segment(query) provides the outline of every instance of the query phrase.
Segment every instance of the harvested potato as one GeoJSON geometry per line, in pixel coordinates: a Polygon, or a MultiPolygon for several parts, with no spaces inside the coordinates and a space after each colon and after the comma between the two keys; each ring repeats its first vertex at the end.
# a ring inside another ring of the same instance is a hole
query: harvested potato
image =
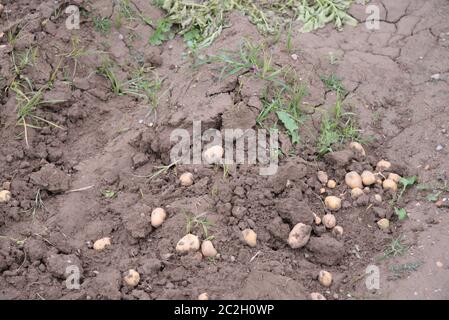
{"type": "Polygon", "coordinates": [[[320,194],[322,194],[326,193],[326,189],[325,188],[321,188],[320,190],[320,194]]]}
{"type": "Polygon", "coordinates": [[[322,294],[315,292],[314,292],[310,294],[311,300],[327,300],[322,294]]]}
{"type": "Polygon", "coordinates": [[[395,181],[389,179],[385,179],[383,183],[383,188],[386,190],[390,190],[394,192],[398,191],[397,190],[397,185],[395,181]]]}
{"type": "Polygon", "coordinates": [[[314,217],[314,221],[316,225],[320,225],[322,222],[322,220],[317,214],[313,213],[314,217]]]}
{"type": "Polygon", "coordinates": [[[354,171],[350,171],[352,172],[347,173],[345,177],[345,181],[346,183],[351,189],[358,188],[362,189],[363,187],[362,179],[360,175],[356,172],[354,171]]]}
{"type": "Polygon", "coordinates": [[[133,287],[137,286],[140,280],[140,276],[138,272],[133,269],[129,269],[125,274],[123,280],[124,278],[124,281],[128,286],[133,287]]]}
{"type": "Polygon", "coordinates": [[[222,146],[218,145],[216,145],[209,148],[203,152],[203,158],[206,163],[211,164],[216,164],[221,163],[224,154],[224,150],[222,146]]]}
{"type": "Polygon", "coordinates": [[[334,189],[335,188],[337,184],[335,180],[329,180],[327,184],[327,187],[331,189],[334,189]]]}
{"type": "Polygon", "coordinates": [[[3,190],[1,191],[0,192],[0,203],[5,203],[11,200],[11,192],[7,190],[3,190]]]}
{"type": "Polygon", "coordinates": [[[167,215],[165,210],[162,208],[157,208],[153,210],[151,214],[151,225],[156,228],[162,225],[162,224],[165,220],[167,215]]]}
{"type": "Polygon", "coordinates": [[[312,230],[311,226],[303,224],[304,223],[297,223],[291,231],[288,238],[288,243],[292,249],[300,248],[306,245],[310,238],[310,235],[312,230]]]}
{"type": "Polygon", "coordinates": [[[339,236],[343,235],[343,231],[344,231],[342,227],[340,226],[336,226],[332,229],[332,233],[337,236],[339,236]]]}
{"type": "Polygon", "coordinates": [[[389,220],[385,218],[382,219],[377,222],[377,226],[378,225],[380,229],[385,230],[389,228],[389,224],[390,224],[389,220]]]}
{"type": "Polygon", "coordinates": [[[247,245],[248,245],[251,247],[255,247],[257,244],[257,234],[251,229],[246,229],[242,231],[243,239],[247,245]]]}
{"type": "Polygon", "coordinates": [[[93,245],[94,250],[99,251],[101,251],[105,249],[106,247],[111,245],[111,238],[107,237],[103,238],[102,238],[96,241],[95,242],[93,245]]]}
{"type": "Polygon", "coordinates": [[[327,214],[323,216],[322,221],[323,224],[326,228],[331,229],[335,227],[336,225],[336,219],[334,215],[332,214],[327,214]]]}
{"type": "Polygon", "coordinates": [[[326,184],[328,181],[328,176],[326,172],[322,171],[318,171],[317,176],[318,180],[323,184],[326,184]]]}
{"type": "Polygon", "coordinates": [[[336,211],[340,209],[341,207],[341,199],[335,196],[329,196],[325,198],[325,204],[327,208],[333,211],[336,211]]]}
{"type": "Polygon", "coordinates": [[[217,251],[214,247],[212,242],[208,240],[206,240],[202,242],[201,247],[201,251],[204,257],[214,257],[216,256],[218,252],[217,251]]]}
{"type": "Polygon", "coordinates": [[[363,195],[364,195],[364,191],[361,189],[357,187],[357,188],[352,189],[351,192],[351,197],[354,199],[356,199],[363,195]]]}
{"type": "Polygon", "coordinates": [[[378,162],[376,166],[376,170],[382,172],[380,171],[384,171],[390,169],[391,165],[390,161],[382,160],[378,162]]]}
{"type": "Polygon", "coordinates": [[[359,154],[363,156],[366,156],[366,153],[363,147],[360,143],[356,142],[351,142],[349,146],[352,151],[354,151],[354,153],[359,154]]]}
{"type": "Polygon", "coordinates": [[[397,183],[399,183],[399,181],[401,178],[398,174],[392,173],[389,174],[387,179],[392,180],[397,183]]]}
{"type": "Polygon", "coordinates": [[[193,174],[189,172],[186,172],[182,174],[179,179],[181,183],[182,186],[191,186],[194,182],[193,174]]]}
{"type": "Polygon", "coordinates": [[[192,234],[188,234],[183,237],[183,238],[179,240],[176,246],[176,251],[180,253],[185,253],[194,251],[198,251],[200,247],[200,242],[197,236],[192,234]]]}
{"type": "Polygon", "coordinates": [[[202,293],[198,296],[198,300],[209,300],[209,297],[207,293],[202,293]]]}
{"type": "Polygon", "coordinates": [[[364,171],[363,171],[361,176],[363,185],[368,186],[372,185],[376,183],[376,176],[371,172],[366,170],[364,171]]]}
{"type": "Polygon", "coordinates": [[[319,273],[318,279],[321,285],[322,285],[326,287],[330,287],[332,283],[332,275],[330,272],[323,270],[322,269],[319,273]]]}

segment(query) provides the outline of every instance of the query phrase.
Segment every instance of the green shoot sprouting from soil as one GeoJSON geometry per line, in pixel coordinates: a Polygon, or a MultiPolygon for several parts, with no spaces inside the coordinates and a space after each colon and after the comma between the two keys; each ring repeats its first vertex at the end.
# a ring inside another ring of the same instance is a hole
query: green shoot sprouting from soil
{"type": "Polygon", "coordinates": [[[400,256],[404,255],[408,250],[411,247],[404,244],[403,243],[403,238],[404,237],[400,236],[396,238],[393,238],[384,251],[382,257],[381,255],[380,260],[388,259],[388,258],[400,256]]]}
{"type": "Polygon", "coordinates": [[[103,34],[104,35],[108,34],[111,30],[111,28],[112,24],[110,19],[105,17],[94,16],[93,18],[93,22],[95,31],[96,31],[103,34]]]}
{"type": "Polygon", "coordinates": [[[334,110],[334,115],[332,116],[327,113],[323,115],[322,119],[320,135],[317,142],[318,154],[323,155],[333,151],[333,146],[337,144],[342,144],[348,141],[356,141],[361,142],[359,131],[356,126],[353,113],[343,112],[342,102],[338,97],[334,110]]]}
{"type": "Polygon", "coordinates": [[[206,218],[201,215],[203,214],[201,214],[197,216],[191,216],[186,214],[185,213],[187,222],[186,223],[186,233],[190,233],[195,229],[199,227],[200,227],[201,230],[205,239],[208,240],[212,240],[213,238],[214,237],[209,235],[209,228],[213,226],[213,223],[206,218]]]}

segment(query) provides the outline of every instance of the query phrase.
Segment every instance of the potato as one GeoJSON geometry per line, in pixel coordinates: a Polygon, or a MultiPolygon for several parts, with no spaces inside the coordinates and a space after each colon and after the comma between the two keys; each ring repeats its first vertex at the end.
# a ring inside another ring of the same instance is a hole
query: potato
{"type": "Polygon", "coordinates": [[[381,203],[382,201],[382,196],[378,194],[377,193],[374,197],[376,202],[381,203]]]}
{"type": "Polygon", "coordinates": [[[138,272],[133,269],[129,269],[125,274],[123,280],[124,278],[124,281],[128,286],[133,287],[137,286],[140,280],[140,276],[138,272]]]}
{"type": "Polygon", "coordinates": [[[359,154],[363,156],[366,156],[366,153],[363,147],[360,143],[356,142],[351,142],[349,146],[352,151],[354,151],[354,153],[359,154]]]}
{"type": "Polygon", "coordinates": [[[242,231],[243,239],[247,245],[248,245],[251,247],[255,247],[257,244],[257,235],[253,230],[249,229],[246,229],[242,231]]]}
{"type": "Polygon", "coordinates": [[[332,275],[330,272],[323,270],[322,269],[319,273],[318,279],[320,284],[326,287],[330,287],[332,283],[332,275]]]}
{"type": "Polygon", "coordinates": [[[368,186],[372,185],[376,183],[376,176],[371,172],[366,170],[364,171],[363,171],[361,176],[363,185],[368,186]]]}
{"type": "Polygon", "coordinates": [[[314,221],[316,225],[320,225],[322,222],[322,220],[317,214],[313,213],[314,217],[314,221]]]}
{"type": "Polygon", "coordinates": [[[394,182],[399,183],[399,181],[401,178],[398,174],[392,173],[391,172],[388,176],[389,181],[390,180],[393,180],[394,182]]]}
{"type": "Polygon", "coordinates": [[[197,236],[192,234],[188,234],[183,237],[183,238],[179,240],[176,246],[176,251],[180,253],[185,253],[189,252],[198,251],[200,247],[200,242],[197,236]]]}
{"type": "Polygon", "coordinates": [[[385,230],[389,228],[389,224],[390,224],[388,219],[384,218],[380,220],[377,222],[377,226],[378,225],[380,229],[385,230]]]}
{"type": "Polygon", "coordinates": [[[335,180],[329,180],[327,184],[327,187],[331,189],[334,189],[336,186],[337,185],[335,180]]]}
{"type": "Polygon", "coordinates": [[[288,238],[288,244],[289,244],[291,248],[295,249],[303,247],[306,245],[310,238],[311,230],[312,232],[312,227],[308,225],[306,225],[302,223],[297,223],[291,231],[288,238]]]}
{"type": "Polygon", "coordinates": [[[378,162],[376,166],[376,170],[380,172],[383,171],[387,170],[391,167],[391,163],[390,162],[385,160],[382,160],[378,162]]]}
{"type": "Polygon", "coordinates": [[[326,193],[326,189],[325,188],[321,188],[320,190],[320,194],[322,194],[326,193]]]}
{"type": "Polygon", "coordinates": [[[310,294],[311,300],[327,300],[322,294],[315,292],[314,292],[310,294]]]}
{"type": "Polygon", "coordinates": [[[328,176],[326,172],[322,171],[318,171],[317,176],[318,180],[323,184],[326,184],[328,181],[328,176]]]}
{"type": "Polygon", "coordinates": [[[7,190],[4,190],[0,191],[0,203],[5,203],[10,201],[11,199],[11,192],[7,190]]]}
{"type": "Polygon", "coordinates": [[[342,227],[340,226],[336,226],[332,229],[332,233],[337,236],[339,236],[343,235],[343,231],[344,231],[342,227]]]}
{"type": "Polygon", "coordinates": [[[336,211],[340,209],[341,207],[341,199],[335,196],[329,196],[325,198],[325,204],[327,208],[333,211],[336,211]]]}
{"type": "Polygon", "coordinates": [[[202,293],[198,296],[198,300],[209,300],[209,297],[207,293],[202,293]]]}
{"type": "Polygon", "coordinates": [[[361,189],[357,187],[357,188],[352,189],[351,192],[351,197],[354,199],[356,199],[363,195],[364,195],[364,191],[361,189]]]}
{"type": "Polygon", "coordinates": [[[194,182],[193,174],[189,172],[186,172],[182,174],[179,179],[181,183],[182,186],[191,186],[194,182]]]}
{"type": "Polygon", "coordinates": [[[345,181],[348,186],[352,189],[359,187],[360,189],[363,188],[362,178],[361,177],[357,172],[353,171],[350,172],[345,175],[345,181]]]}
{"type": "Polygon", "coordinates": [[[203,159],[206,163],[210,164],[214,164],[221,163],[224,154],[224,150],[222,146],[218,145],[216,145],[209,148],[203,152],[203,159]]]}
{"type": "Polygon", "coordinates": [[[157,208],[153,210],[151,214],[151,225],[156,228],[162,225],[162,224],[165,220],[167,215],[165,210],[162,208],[157,208]]]}
{"type": "Polygon", "coordinates": [[[217,251],[214,247],[212,242],[208,240],[206,240],[202,242],[201,247],[201,251],[204,257],[214,257],[216,256],[218,252],[217,251]]]}
{"type": "Polygon", "coordinates": [[[323,216],[322,221],[323,224],[326,228],[331,229],[335,227],[336,225],[336,219],[334,215],[332,214],[327,214],[323,216]]]}
{"type": "Polygon", "coordinates": [[[107,237],[103,238],[102,238],[96,241],[95,242],[93,245],[94,250],[99,251],[101,251],[105,249],[106,247],[111,245],[111,238],[107,237]]]}
{"type": "Polygon", "coordinates": [[[387,179],[383,181],[383,188],[386,190],[390,190],[394,192],[398,191],[397,190],[397,184],[393,180],[387,179]]]}

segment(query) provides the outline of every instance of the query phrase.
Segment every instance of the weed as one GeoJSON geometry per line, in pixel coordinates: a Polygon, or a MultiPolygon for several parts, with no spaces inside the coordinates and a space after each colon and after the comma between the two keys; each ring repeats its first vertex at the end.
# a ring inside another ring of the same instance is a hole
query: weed
{"type": "Polygon", "coordinates": [[[384,251],[383,254],[380,259],[381,260],[387,259],[393,257],[401,256],[405,254],[408,250],[411,247],[404,244],[403,243],[403,236],[400,236],[396,238],[393,238],[384,251]]]}
{"type": "Polygon", "coordinates": [[[393,273],[393,277],[396,278],[400,278],[405,274],[416,271],[423,265],[423,261],[416,261],[418,262],[414,262],[402,264],[393,265],[389,266],[389,271],[393,273]]]}
{"type": "Polygon", "coordinates": [[[342,80],[332,73],[331,75],[327,77],[325,76],[321,76],[320,78],[327,88],[335,92],[341,97],[346,95],[347,91],[344,87],[342,83],[342,80]]]}
{"type": "Polygon", "coordinates": [[[172,24],[169,20],[165,19],[158,19],[156,27],[153,33],[150,37],[149,39],[149,43],[156,46],[161,45],[163,42],[173,38],[175,34],[171,32],[172,24]]]}
{"type": "Polygon", "coordinates": [[[287,31],[287,35],[286,46],[287,53],[291,54],[293,50],[292,37],[292,24],[290,23],[287,31]]]}
{"type": "Polygon", "coordinates": [[[200,227],[201,230],[205,239],[209,240],[213,239],[213,237],[209,235],[209,228],[213,226],[213,223],[206,218],[201,216],[201,214],[197,216],[190,216],[186,214],[185,213],[187,222],[186,223],[186,233],[191,233],[195,228],[200,227]]]}
{"type": "Polygon", "coordinates": [[[149,178],[149,180],[151,180],[163,174],[167,173],[170,169],[174,167],[176,168],[176,164],[181,160],[177,160],[166,166],[157,166],[156,169],[157,169],[153,174],[145,176],[134,175],[134,176],[142,178],[149,178]]]}
{"type": "Polygon", "coordinates": [[[35,63],[37,58],[38,52],[37,48],[30,47],[32,48],[29,48],[23,52],[17,54],[13,51],[11,55],[12,63],[13,61],[14,71],[17,76],[20,76],[24,70],[27,66],[33,66],[35,63]]]}
{"type": "Polygon", "coordinates": [[[104,197],[108,199],[112,199],[116,197],[117,196],[117,192],[112,190],[106,189],[108,190],[104,190],[101,192],[104,197]]]}
{"type": "Polygon", "coordinates": [[[332,152],[334,144],[341,144],[347,141],[356,141],[361,142],[359,131],[356,126],[352,113],[343,112],[342,107],[342,103],[340,99],[338,99],[334,109],[334,116],[330,116],[327,113],[322,116],[320,135],[317,142],[317,146],[319,155],[323,155],[329,152],[332,152]]]}
{"type": "Polygon", "coordinates": [[[106,17],[94,16],[93,19],[94,28],[96,31],[105,35],[109,33],[111,29],[111,24],[112,24],[110,19],[106,17]]]}
{"type": "Polygon", "coordinates": [[[108,79],[111,85],[111,88],[113,92],[117,95],[123,95],[123,89],[124,91],[123,85],[119,80],[113,70],[112,65],[110,61],[104,61],[101,66],[97,69],[98,72],[108,79]]]}
{"type": "Polygon", "coordinates": [[[32,209],[32,218],[34,221],[37,212],[40,210],[46,210],[44,203],[42,200],[41,195],[41,191],[39,188],[36,193],[34,203],[32,209]]]}
{"type": "Polygon", "coordinates": [[[87,56],[94,53],[86,49],[85,47],[81,46],[81,42],[79,38],[80,37],[74,36],[71,39],[71,51],[64,54],[63,55],[64,57],[68,59],[72,59],[74,62],[74,66],[72,74],[72,79],[75,78],[78,64],[79,63],[79,59],[84,56],[87,56]]]}

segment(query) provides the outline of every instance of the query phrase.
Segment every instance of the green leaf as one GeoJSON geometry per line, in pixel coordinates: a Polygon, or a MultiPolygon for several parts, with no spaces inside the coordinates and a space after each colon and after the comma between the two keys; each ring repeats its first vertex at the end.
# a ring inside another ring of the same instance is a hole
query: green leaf
{"type": "Polygon", "coordinates": [[[399,220],[403,220],[407,218],[408,216],[406,210],[403,208],[397,209],[399,208],[395,208],[395,213],[398,217],[399,220]]]}
{"type": "Polygon", "coordinates": [[[431,202],[435,202],[438,201],[439,197],[440,196],[442,192],[440,191],[441,192],[437,192],[429,194],[428,194],[426,198],[427,198],[427,200],[431,202]]]}
{"type": "Polygon", "coordinates": [[[106,198],[110,199],[114,198],[117,194],[115,191],[111,190],[104,190],[103,192],[102,190],[102,195],[106,198]]]}
{"type": "Polygon", "coordinates": [[[404,178],[400,178],[399,183],[403,185],[405,188],[414,185],[417,181],[417,177],[415,176],[411,176],[413,177],[404,178]]]}
{"type": "Polygon", "coordinates": [[[296,121],[292,118],[290,114],[284,111],[277,111],[277,115],[279,119],[283,124],[287,130],[292,139],[292,143],[294,144],[299,143],[300,139],[299,134],[298,132],[299,128],[296,121]]]}

